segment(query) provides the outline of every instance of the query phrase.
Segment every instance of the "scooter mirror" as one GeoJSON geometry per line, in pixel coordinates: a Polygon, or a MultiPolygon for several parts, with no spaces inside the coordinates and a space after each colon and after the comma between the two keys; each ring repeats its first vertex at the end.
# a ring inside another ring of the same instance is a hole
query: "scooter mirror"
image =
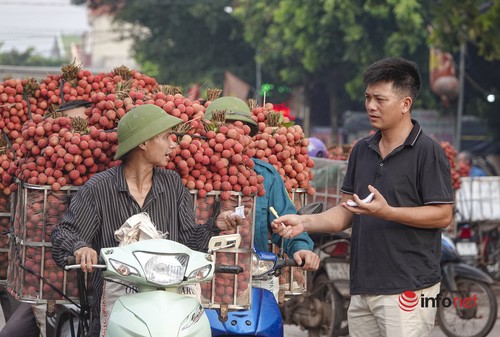
{"type": "Polygon", "coordinates": [[[301,215],[306,214],[314,214],[321,213],[323,209],[323,204],[319,202],[315,202],[304,206],[297,211],[297,214],[301,215]]]}
{"type": "Polygon", "coordinates": [[[239,248],[241,241],[241,235],[239,234],[225,234],[227,235],[215,236],[210,239],[208,247],[210,252],[213,252],[221,249],[230,248],[239,248]]]}

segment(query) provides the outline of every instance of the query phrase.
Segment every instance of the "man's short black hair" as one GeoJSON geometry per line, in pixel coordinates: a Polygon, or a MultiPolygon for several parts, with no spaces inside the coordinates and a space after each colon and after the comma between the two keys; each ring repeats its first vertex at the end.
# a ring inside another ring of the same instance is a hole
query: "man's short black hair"
{"type": "Polygon", "coordinates": [[[412,97],[413,101],[417,97],[421,87],[421,79],[417,64],[414,62],[398,57],[388,57],[375,62],[366,69],[363,75],[363,81],[366,86],[380,82],[392,82],[394,89],[403,92],[412,97]]]}

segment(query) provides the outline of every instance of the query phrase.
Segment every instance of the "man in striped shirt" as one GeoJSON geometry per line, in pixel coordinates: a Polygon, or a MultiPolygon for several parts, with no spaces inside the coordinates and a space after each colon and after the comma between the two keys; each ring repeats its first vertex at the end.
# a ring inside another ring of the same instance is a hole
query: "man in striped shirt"
{"type": "MultiPolygon", "coordinates": [[[[146,212],[159,231],[167,234],[168,239],[180,242],[196,250],[206,250],[210,236],[220,230],[232,230],[242,221],[239,217],[231,217],[232,211],[220,213],[214,225],[210,222],[202,225],[196,225],[193,203],[189,192],[176,172],[165,169],[176,144],[172,137],[172,128],[182,122],[181,119],[171,116],[155,105],[146,104],[136,107],[128,112],[118,123],[118,146],[115,159],[122,159],[122,164],[97,174],[84,184],[72,200],[60,224],[52,231],[52,257],[59,266],[64,266],[66,256],[74,255],[84,271],[92,271],[92,264],[97,264],[99,249],[118,245],[113,234],[128,218],[135,214],[146,212]]],[[[92,283],[94,291],[93,310],[93,317],[99,317],[100,300],[103,286],[103,278],[100,272],[92,273],[92,283]]],[[[92,336],[98,336],[100,324],[96,318],[92,323],[92,336]]]]}

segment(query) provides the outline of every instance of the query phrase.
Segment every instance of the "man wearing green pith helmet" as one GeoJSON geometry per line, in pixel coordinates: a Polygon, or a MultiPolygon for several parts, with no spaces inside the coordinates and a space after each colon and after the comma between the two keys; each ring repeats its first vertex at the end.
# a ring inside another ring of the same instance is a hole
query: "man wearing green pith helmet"
{"type": "MultiPolygon", "coordinates": [[[[278,171],[270,164],[262,160],[256,158],[252,158],[255,172],[264,177],[264,185],[265,195],[257,197],[255,206],[256,214],[254,228],[254,244],[256,248],[262,251],[268,251],[268,239],[270,232],[270,224],[275,217],[270,210],[271,205],[276,210],[278,214],[296,214],[296,208],[290,199],[282,178],[278,171]]],[[[214,112],[218,111],[224,113],[226,123],[231,123],[239,120],[250,127],[250,135],[253,136],[259,131],[258,123],[252,118],[249,107],[244,101],[236,97],[228,96],[216,99],[207,107],[204,117],[205,120],[211,120],[214,112]]],[[[303,265],[302,268],[306,270],[316,270],[319,266],[319,257],[312,251],[313,247],[313,242],[307,233],[303,234],[292,239],[285,239],[283,243],[284,252],[289,256],[294,258],[298,265],[303,265]]],[[[276,294],[278,285],[276,280],[271,279],[265,284],[253,284],[267,288],[276,294]]],[[[272,233],[271,240],[274,245],[281,246],[282,239],[279,235],[272,233]]]]}
{"type": "MultiPolygon", "coordinates": [[[[118,138],[118,146],[115,158],[123,160],[120,165],[98,173],[86,182],[78,191],[64,215],[62,221],[52,232],[52,257],[59,266],[64,266],[66,256],[74,255],[84,271],[92,271],[92,264],[96,264],[100,248],[116,246],[114,232],[132,216],[146,211],[159,232],[168,233],[168,239],[180,242],[196,250],[205,250],[212,234],[221,230],[232,230],[242,221],[239,217],[231,218],[231,211],[221,213],[213,225],[210,221],[203,225],[196,225],[192,198],[176,172],[164,168],[167,164],[177,144],[172,138],[172,128],[181,123],[181,119],[169,115],[156,105],[147,104],[134,107],[120,121],[117,128],[118,138]]],[[[99,316],[100,301],[103,287],[103,278],[101,272],[95,271],[92,275],[92,283],[94,291],[93,316],[97,318],[92,323],[91,336],[99,336],[100,327],[99,316]]]]}

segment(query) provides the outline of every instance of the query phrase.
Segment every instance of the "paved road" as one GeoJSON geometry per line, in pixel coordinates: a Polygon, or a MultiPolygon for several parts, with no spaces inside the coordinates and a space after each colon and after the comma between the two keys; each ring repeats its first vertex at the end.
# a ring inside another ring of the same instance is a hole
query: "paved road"
{"type": "MultiPolygon", "coordinates": [[[[307,336],[307,331],[302,331],[299,327],[292,325],[285,325],[285,337],[303,337],[307,336]]],[[[496,337],[500,336],[500,310],[499,310],[496,323],[493,329],[487,337],[496,337]]],[[[440,326],[435,326],[432,332],[431,337],[446,337],[446,336],[439,327],[440,326]]],[[[500,282],[496,282],[494,286],[495,291],[497,296],[497,302],[500,307],[500,282]]]]}
{"type": "MultiPolygon", "coordinates": [[[[303,331],[298,328],[297,326],[289,325],[285,325],[285,337],[303,337],[307,336],[307,331],[303,331]]],[[[500,322],[499,324],[500,319],[497,319],[497,322],[495,326],[488,336],[495,337],[500,336],[500,322]]],[[[438,326],[435,326],[432,332],[431,337],[446,337],[446,336],[438,326]]]]}

